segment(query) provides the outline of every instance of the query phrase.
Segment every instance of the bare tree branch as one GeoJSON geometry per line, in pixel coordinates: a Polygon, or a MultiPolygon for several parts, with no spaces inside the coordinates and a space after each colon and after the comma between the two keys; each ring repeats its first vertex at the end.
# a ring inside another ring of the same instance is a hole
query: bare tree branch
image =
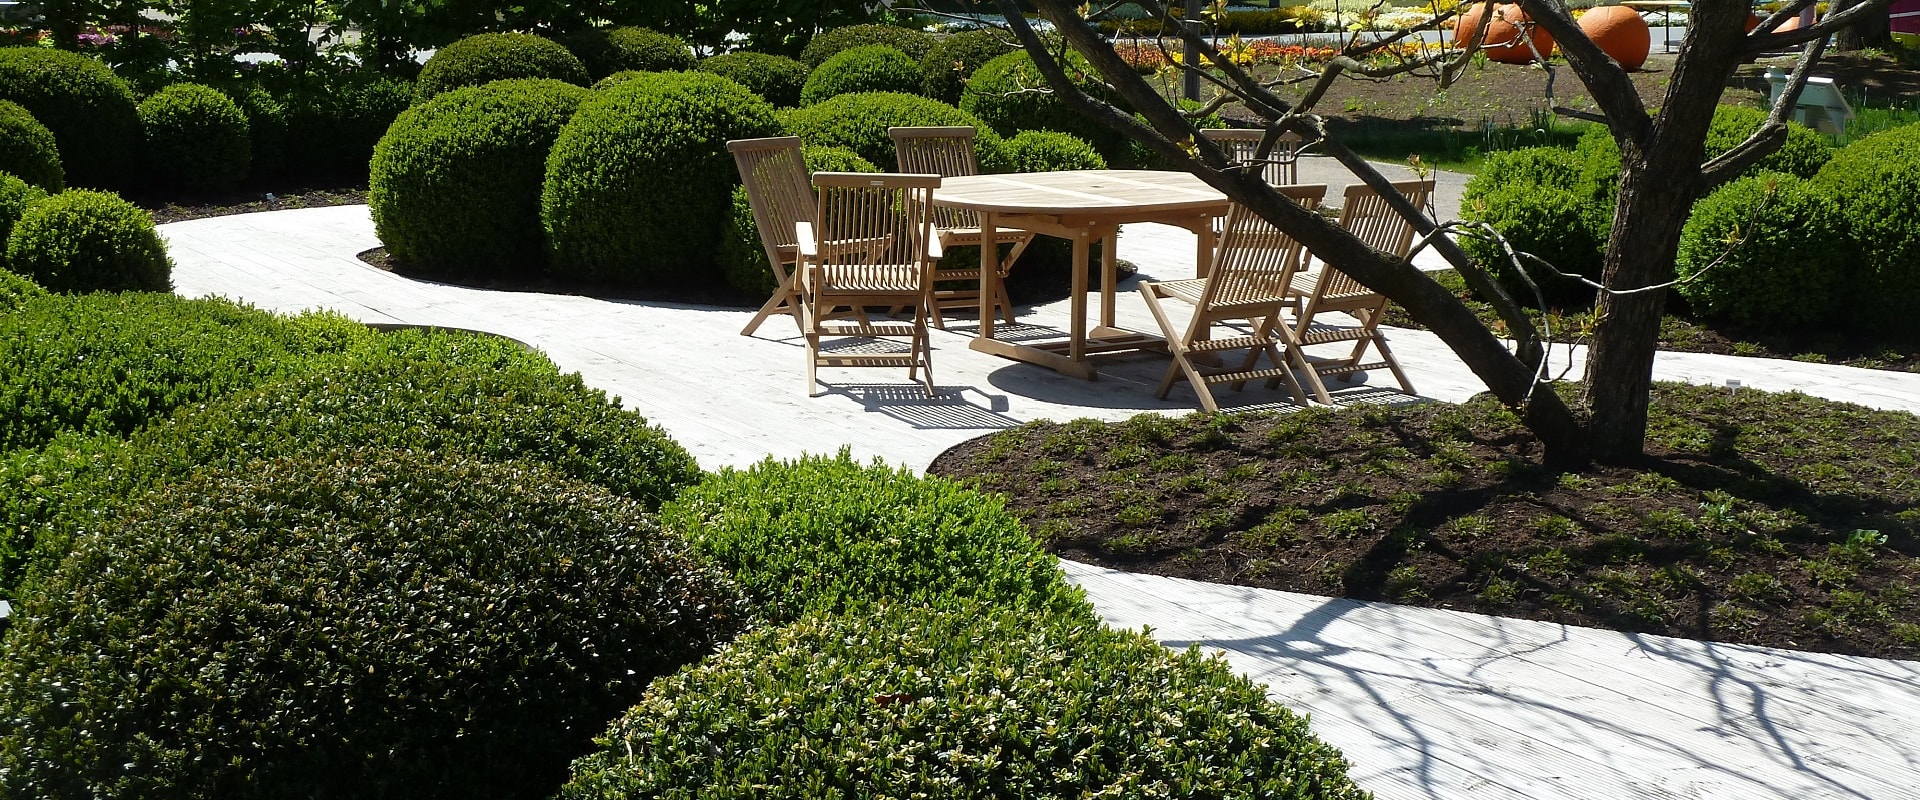
{"type": "Polygon", "coordinates": [[[1730,181],[1779,148],[1787,139],[1786,119],[1795,107],[1813,67],[1823,55],[1828,39],[1824,37],[1807,43],[1801,58],[1788,78],[1787,85],[1770,109],[1766,122],[1743,142],[1703,165],[1702,176],[1706,191],[1730,181]]]}
{"type": "MultiPolygon", "coordinates": [[[[1865,0],[1857,5],[1840,9],[1841,3],[1835,4],[1826,16],[1813,25],[1786,32],[1773,32],[1785,21],[1788,7],[1771,15],[1747,35],[1745,54],[1751,56],[1803,44],[1826,37],[1852,25],[1885,8],[1890,0],[1865,0]]],[[[1797,2],[1789,6],[1797,12],[1805,8],[1805,3],[1797,2]]]]}
{"type": "Polygon", "coordinates": [[[1578,26],[1565,3],[1549,0],[1519,0],[1520,5],[1533,20],[1550,34],[1566,56],[1570,65],[1594,99],[1616,140],[1642,141],[1652,121],[1635,85],[1619,63],[1603,52],[1578,26]]]}

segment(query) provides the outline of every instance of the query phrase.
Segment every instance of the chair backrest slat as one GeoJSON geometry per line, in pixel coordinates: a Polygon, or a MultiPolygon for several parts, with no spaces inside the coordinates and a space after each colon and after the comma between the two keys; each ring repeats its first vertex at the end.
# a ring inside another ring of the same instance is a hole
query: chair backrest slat
{"type": "MultiPolygon", "coordinates": [[[[895,146],[897,168],[900,173],[941,175],[948,178],[980,174],[974,145],[978,132],[970,126],[927,126],[923,127],[889,127],[888,132],[895,146]]],[[[979,225],[978,213],[969,209],[935,208],[935,226],[942,228],[973,228],[979,225]]]]}
{"type": "MultiPolygon", "coordinates": [[[[1340,223],[1343,228],[1373,248],[1403,259],[1410,252],[1415,232],[1413,225],[1394,211],[1383,197],[1365,184],[1353,184],[1345,189],[1340,223]]],[[[1332,265],[1323,264],[1315,297],[1322,301],[1359,298],[1375,293],[1332,265]]],[[[1393,182],[1392,186],[1417,208],[1425,208],[1435,185],[1430,179],[1393,182]]]]}
{"type": "Polygon", "coordinates": [[[797,136],[728,141],[728,148],[735,160],[764,249],[777,274],[785,273],[781,263],[793,261],[792,252],[796,246],[796,223],[814,221],[815,197],[809,182],[800,140],[797,136]]]}
{"type": "Polygon", "coordinates": [[[1239,164],[1261,164],[1263,178],[1269,183],[1277,186],[1297,183],[1299,149],[1304,140],[1292,131],[1279,134],[1274,146],[1265,159],[1259,159],[1258,150],[1266,132],[1259,129],[1201,129],[1200,134],[1219,145],[1233,162],[1239,164]]]}
{"type": "MultiPolygon", "coordinates": [[[[1201,303],[1203,308],[1243,305],[1278,305],[1285,301],[1289,282],[1299,264],[1300,244],[1284,231],[1241,204],[1234,202],[1230,206],[1201,303]]],[[[1327,187],[1321,184],[1278,187],[1281,193],[1306,208],[1316,208],[1323,199],[1327,187]]]]}
{"type": "Polygon", "coordinates": [[[885,266],[916,265],[925,262],[932,235],[932,190],[940,186],[940,175],[925,174],[820,173],[814,174],[813,181],[818,191],[818,205],[815,215],[820,264],[840,266],[885,266]]]}

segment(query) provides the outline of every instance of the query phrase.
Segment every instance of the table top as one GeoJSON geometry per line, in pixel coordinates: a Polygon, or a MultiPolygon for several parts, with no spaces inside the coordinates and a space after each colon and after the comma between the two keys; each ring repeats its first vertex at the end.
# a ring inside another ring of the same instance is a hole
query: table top
{"type": "Polygon", "coordinates": [[[1621,0],[1620,5],[1637,9],[1677,9],[1690,8],[1691,4],[1690,0],[1621,0]]]}
{"type": "Polygon", "coordinates": [[[934,204],[1004,214],[1068,215],[1102,211],[1129,212],[1148,212],[1216,210],[1224,213],[1227,197],[1189,173],[1176,171],[1128,170],[1084,170],[963,176],[945,178],[934,194],[934,204]]]}

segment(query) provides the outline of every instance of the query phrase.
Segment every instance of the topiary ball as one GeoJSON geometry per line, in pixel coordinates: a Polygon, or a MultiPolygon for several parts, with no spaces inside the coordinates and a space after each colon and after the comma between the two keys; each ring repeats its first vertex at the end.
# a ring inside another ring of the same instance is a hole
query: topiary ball
{"type": "Polygon", "coordinates": [[[1004,160],[1001,139],[979,118],[943,103],[916,95],[885,92],[842,94],[813,105],[781,112],[780,119],[785,128],[808,144],[849,148],[874,164],[891,166],[897,164],[893,142],[886,130],[894,126],[972,126],[978,131],[975,141],[976,158],[983,171],[999,171],[1004,160]]]}
{"type": "Polygon", "coordinates": [[[0,269],[6,266],[6,243],[14,226],[30,206],[46,197],[47,193],[40,188],[5,172],[0,172],[0,269]]]}
{"type": "Polygon", "coordinates": [[[1070,134],[1051,131],[1022,131],[1004,143],[1006,170],[1014,173],[1074,170],[1107,169],[1107,163],[1092,146],[1083,140],[1070,134]]]}
{"type": "Polygon", "coordinates": [[[1500,185],[1463,204],[1462,215],[1467,221],[1487,223],[1504,236],[1515,250],[1545,260],[1553,269],[1523,257],[1520,266],[1539,288],[1540,296],[1529,288],[1506,253],[1492,243],[1473,236],[1460,238],[1465,250],[1507,288],[1519,303],[1539,306],[1542,295],[1548,308],[1583,307],[1592,303],[1595,291],[1576,280],[1560,277],[1554,270],[1599,280],[1608,236],[1593,223],[1597,218],[1588,202],[1568,189],[1550,185],[1518,182],[1500,185]]]}
{"type": "Polygon", "coordinates": [[[1238,675],[1223,660],[1194,648],[1172,652],[1144,633],[1052,620],[987,604],[953,603],[938,607],[898,604],[851,616],[818,615],[749,633],[694,667],[663,678],[600,739],[602,749],[577,761],[559,800],[684,796],[715,800],[818,797],[996,797],[1045,798],[1244,797],[1357,800],[1371,796],[1348,778],[1349,764],[1336,749],[1314,737],[1306,720],[1267,698],[1266,688],[1238,675]]]}
{"type": "Polygon", "coordinates": [[[653,524],[642,506],[535,467],[393,451],[338,451],[314,456],[258,462],[156,489],[103,529],[78,538],[64,563],[29,593],[0,652],[0,712],[10,723],[0,740],[0,794],[49,798],[545,797],[608,719],[640,698],[648,680],[698,659],[740,629],[744,617],[733,585],[653,524]]]}
{"type": "Polygon", "coordinates": [[[983,64],[1020,47],[1019,43],[1008,34],[994,29],[983,28],[958,32],[940,39],[927,53],[921,63],[924,80],[920,94],[950,104],[958,104],[961,100],[965,84],[973,73],[983,64]]]}
{"type": "Polygon", "coordinates": [[[250,136],[248,119],[232,100],[215,89],[196,83],[171,84],[138,105],[144,139],[148,187],[168,196],[199,195],[232,191],[247,174],[250,163],[250,136]]]}
{"type": "MultiPolygon", "coordinates": [[[[1787,121],[1787,139],[1779,148],[1762,159],[1745,173],[1750,175],[1762,172],[1779,172],[1809,179],[1833,156],[1833,148],[1823,135],[1794,121],[1787,121]]],[[[1745,106],[1717,105],[1705,143],[1703,158],[1709,160],[1736,147],[1758,130],[1767,118],[1767,113],[1759,109],[1745,106]]]]}
{"type": "Polygon", "coordinates": [[[580,60],[560,44],[538,36],[522,33],[487,33],[466,37],[438,50],[422,67],[414,87],[414,102],[419,103],[455,88],[480,85],[496,80],[518,78],[550,78],[581,86],[591,84],[587,70],[580,60]]]}
{"type": "Polygon", "coordinates": [[[539,198],[549,152],[562,129],[592,90],[551,79],[513,79],[447,91],[401,114],[377,146],[371,164],[369,203],[377,235],[397,262],[410,268],[467,278],[501,275],[529,277],[542,271],[546,259],[539,198]]]}
{"type": "MultiPolygon", "coordinates": [[[[747,192],[743,185],[734,188],[728,222],[718,249],[719,265],[728,286],[751,302],[766,297],[778,287],[779,281],[772,269],[761,241],[747,192]]],[[[802,154],[809,172],[854,172],[877,173],[883,171],[848,148],[806,145],[802,154]]]]}
{"type": "Polygon", "coordinates": [[[300,154],[299,158],[286,161],[286,178],[296,181],[308,181],[323,185],[358,185],[368,177],[369,162],[375,145],[398,115],[411,104],[415,88],[407,82],[366,70],[353,70],[335,73],[321,73],[300,84],[282,99],[286,105],[287,131],[286,152],[300,154]]]}
{"type": "Polygon", "coordinates": [[[1715,190],[1695,204],[1683,230],[1676,263],[1677,291],[1702,316],[1763,329],[1780,329],[1836,322],[1843,306],[1850,306],[1858,257],[1847,252],[1851,239],[1837,203],[1814,190],[1803,180],[1780,172],[1740,178],[1715,190]]]}
{"type": "Polygon", "coordinates": [[[737,170],[724,144],[730,140],[782,134],[771,105],[735,82],[704,72],[644,73],[622,84],[598,91],[562,130],[548,160],[542,195],[542,215],[553,272],[566,276],[634,285],[701,282],[717,286],[721,281],[714,268],[716,247],[724,230],[732,189],[738,183],[737,170]]]}
{"type": "Polygon", "coordinates": [[[50,290],[61,292],[122,291],[170,291],[172,263],[148,213],[112,193],[72,189],[31,204],[11,232],[7,241],[6,268],[30,277],[50,290]]]}
{"type": "Polygon", "coordinates": [[[1836,203],[1847,224],[1862,260],[1856,285],[1850,288],[1859,312],[1848,320],[1865,331],[1920,333],[1920,282],[1920,201],[1920,124],[1910,124],[1868,136],[1838,151],[1813,179],[1811,190],[1836,203]]]}
{"type": "Polygon", "coordinates": [[[822,31],[810,39],[798,59],[811,68],[817,67],[838,52],[865,45],[887,45],[904,53],[917,62],[931,50],[936,40],[932,34],[885,24],[859,24],[822,31]]]}
{"type": "Polygon", "coordinates": [[[1553,147],[1534,147],[1489,153],[1480,171],[1469,180],[1463,192],[1463,197],[1468,200],[1481,197],[1502,186],[1518,184],[1573,190],[1580,186],[1584,166],[1575,154],[1564,149],[1553,147]]]}
{"type": "Polygon", "coordinates": [[[26,277],[5,269],[0,269],[0,314],[5,314],[13,311],[27,300],[47,294],[44,289],[26,277]]]}
{"type": "Polygon", "coordinates": [[[897,92],[911,94],[919,91],[924,78],[917,62],[895,48],[885,45],[866,45],[842,50],[815,68],[804,84],[801,95],[801,105],[811,105],[838,95],[859,92],[897,92]]]}
{"type": "Polygon", "coordinates": [[[140,134],[140,122],[136,113],[134,97],[128,86],[101,62],[77,53],[37,47],[0,48],[0,100],[12,100],[25,108],[55,136],[68,185],[115,189],[126,186],[134,170],[133,159],[140,134]]]}
{"type": "Polygon", "coordinates": [[[285,168],[286,141],[288,134],[287,110],[284,105],[260,85],[248,83],[217,87],[235,103],[246,118],[249,136],[250,177],[280,176],[285,168]]]}
{"type": "Polygon", "coordinates": [[[696,60],[690,45],[677,37],[644,27],[619,27],[582,31],[562,37],[558,41],[577,57],[585,67],[590,78],[595,81],[625,70],[648,71],[683,71],[695,68],[696,60]]]}
{"type": "MultiPolygon", "coordinates": [[[[51,131],[37,121],[25,107],[8,100],[0,100],[0,172],[13,175],[48,192],[58,192],[64,189],[64,171],[55,139],[51,131]]],[[[4,228],[0,226],[0,237],[4,237],[4,228]]]]}
{"type": "MultiPolygon", "coordinates": [[[[959,108],[977,116],[1003,136],[1011,136],[1021,130],[1050,130],[1072,134],[1093,145],[1107,162],[1118,168],[1140,167],[1139,158],[1129,137],[1075,111],[1050,90],[1029,54],[1021,50],[1000,56],[980,67],[968,80],[959,108]]],[[[1064,65],[1078,86],[1093,96],[1125,107],[1095,76],[1090,65],[1078,55],[1068,58],[1064,65]]]]}
{"type": "Polygon", "coordinates": [[[799,105],[801,91],[809,75],[809,68],[797,60],[783,56],[749,51],[739,51],[705,58],[699,62],[698,69],[731,79],[759,95],[776,107],[791,107],[799,105]]]}

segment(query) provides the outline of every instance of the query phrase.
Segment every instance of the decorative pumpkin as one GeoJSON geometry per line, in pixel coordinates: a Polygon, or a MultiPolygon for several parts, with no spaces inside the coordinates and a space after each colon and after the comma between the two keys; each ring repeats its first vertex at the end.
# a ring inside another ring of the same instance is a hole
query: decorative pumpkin
{"type": "MultiPolygon", "coordinates": [[[[1534,58],[1534,52],[1521,37],[1523,33],[1530,36],[1542,59],[1551,56],[1554,45],[1552,38],[1545,30],[1538,28],[1517,4],[1502,4],[1494,7],[1494,16],[1488,25],[1488,31],[1482,51],[1493,61],[1516,64],[1530,63],[1534,58]]],[[[1455,40],[1463,42],[1473,35],[1481,16],[1491,4],[1481,3],[1473,6],[1459,16],[1454,29],[1455,40]]]]}
{"type": "Polygon", "coordinates": [[[1578,19],[1578,26],[1600,49],[1628,70],[1637,70],[1643,65],[1650,51],[1651,36],[1649,25],[1639,13],[1625,6],[1603,6],[1589,9],[1578,19]]]}

